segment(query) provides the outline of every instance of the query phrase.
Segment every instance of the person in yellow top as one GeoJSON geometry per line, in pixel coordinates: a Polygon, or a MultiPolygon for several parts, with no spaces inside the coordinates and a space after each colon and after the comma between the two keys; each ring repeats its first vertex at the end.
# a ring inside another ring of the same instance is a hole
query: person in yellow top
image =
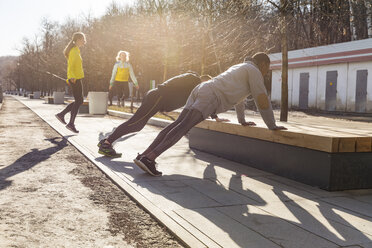
{"type": "Polygon", "coordinates": [[[129,87],[128,82],[130,77],[134,84],[137,90],[139,88],[138,83],[131,65],[129,62],[129,52],[120,50],[118,53],[116,58],[116,62],[113,68],[109,89],[109,95],[110,105],[112,105],[112,99],[115,91],[118,98],[118,106],[120,106],[120,101],[122,104],[124,107],[124,99],[129,97],[129,87]]]}
{"type": "Polygon", "coordinates": [[[74,122],[80,106],[83,102],[83,97],[82,80],[84,77],[84,73],[82,63],[82,59],[80,53],[80,48],[86,44],[86,40],[85,35],[81,32],[77,32],[73,34],[72,38],[64,50],[64,54],[67,60],[67,79],[66,81],[72,90],[73,95],[75,100],[71,103],[61,112],[55,115],[58,120],[62,123],[65,124],[67,129],[75,133],[79,132],[75,127],[74,122]],[[64,117],[69,111],[71,115],[69,123],[66,125],[64,118],[64,117]]]}

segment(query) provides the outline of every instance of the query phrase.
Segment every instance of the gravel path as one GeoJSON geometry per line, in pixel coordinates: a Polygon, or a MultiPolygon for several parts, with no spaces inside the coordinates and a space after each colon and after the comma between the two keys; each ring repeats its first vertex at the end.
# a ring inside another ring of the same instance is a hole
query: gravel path
{"type": "Polygon", "coordinates": [[[0,114],[0,247],[182,247],[182,245],[147,213],[134,202],[78,151],[31,111],[26,107],[11,97],[7,97],[0,114]]]}

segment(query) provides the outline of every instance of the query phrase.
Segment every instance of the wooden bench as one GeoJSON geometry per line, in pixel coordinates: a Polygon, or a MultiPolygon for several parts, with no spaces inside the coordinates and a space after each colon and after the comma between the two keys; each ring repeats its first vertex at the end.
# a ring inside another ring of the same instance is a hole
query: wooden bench
{"type": "MultiPolygon", "coordinates": [[[[79,108],[79,113],[85,113],[83,114],[89,113],[89,101],[85,100],[84,101],[80,107],[79,108]]],[[[67,100],[66,102],[69,104],[75,101],[73,100],[67,100]]]]}
{"type": "Polygon", "coordinates": [[[372,188],[372,129],[343,128],[341,123],[338,127],[315,124],[289,123],[284,125],[289,129],[285,131],[272,131],[263,127],[246,127],[232,123],[222,123],[206,120],[199,124],[190,131],[189,139],[191,148],[203,151],[231,160],[314,186],[330,191],[352,189],[372,188]]]}

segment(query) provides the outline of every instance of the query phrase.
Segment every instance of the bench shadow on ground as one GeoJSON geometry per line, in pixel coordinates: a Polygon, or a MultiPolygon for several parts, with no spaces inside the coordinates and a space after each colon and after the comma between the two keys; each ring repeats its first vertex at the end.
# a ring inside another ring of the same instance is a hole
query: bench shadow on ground
{"type": "MultiPolygon", "coordinates": [[[[206,210],[208,206],[199,205],[200,198],[192,199],[185,199],[188,191],[193,190],[216,202],[216,206],[209,206],[216,209],[220,214],[228,216],[234,220],[237,225],[242,225],[254,232],[258,233],[277,245],[286,247],[296,245],[294,236],[301,235],[307,239],[313,239],[316,243],[331,247],[345,246],[355,244],[371,243],[371,239],[364,233],[337,213],[336,210],[359,217],[359,215],[349,210],[323,202],[316,195],[309,197],[306,192],[302,196],[298,189],[258,176],[253,178],[260,183],[268,185],[271,189],[266,191],[262,196],[253,188],[242,187],[245,175],[238,173],[231,177],[228,185],[222,185],[218,180],[213,159],[209,160],[203,153],[193,149],[194,158],[209,162],[205,168],[203,178],[199,178],[182,175],[163,175],[159,181],[148,175],[136,177],[133,182],[152,193],[178,205],[182,208],[192,210],[228,234],[233,241],[240,247],[247,247],[245,233],[232,230],[230,224],[208,214],[206,210]],[[207,186],[214,195],[222,195],[227,193],[236,194],[247,199],[248,204],[231,204],[219,202],[202,189],[203,185],[207,186]],[[277,210],[272,214],[268,213],[265,207],[272,203],[265,200],[267,194],[271,194],[274,198],[279,199],[279,205],[292,215],[295,220],[282,216],[277,210]],[[298,204],[290,195],[297,195],[313,202],[318,208],[313,210],[318,213],[310,212],[298,204]],[[273,227],[276,227],[282,231],[273,231],[273,227]],[[232,209],[225,211],[226,208],[232,209]],[[327,218],[326,223],[323,221],[327,218]],[[147,176],[148,180],[144,180],[147,176]],[[178,192],[184,190],[185,192],[178,192]]],[[[124,163],[127,168],[134,165],[130,163],[124,163]]],[[[218,167],[224,167],[223,163],[218,163],[218,167]]],[[[185,155],[189,157],[190,151],[186,151],[185,155]]],[[[314,245],[310,243],[307,247],[314,245]]]]}
{"type": "Polygon", "coordinates": [[[64,137],[56,137],[50,138],[45,140],[50,142],[53,146],[40,150],[37,148],[32,148],[31,151],[25,154],[9,165],[4,168],[0,169],[0,191],[5,189],[12,184],[12,180],[8,179],[18,174],[26,171],[32,168],[38,164],[50,158],[54,154],[61,150],[68,145],[67,143],[69,136],[64,137]]]}

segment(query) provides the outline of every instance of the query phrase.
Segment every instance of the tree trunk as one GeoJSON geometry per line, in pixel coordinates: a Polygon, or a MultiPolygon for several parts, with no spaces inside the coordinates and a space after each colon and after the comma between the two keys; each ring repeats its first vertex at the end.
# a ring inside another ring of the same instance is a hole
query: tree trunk
{"type": "Polygon", "coordinates": [[[353,6],[353,1],[351,0],[349,0],[350,14],[350,24],[351,36],[351,40],[356,40],[356,35],[355,18],[353,6]]]}
{"type": "Polygon", "coordinates": [[[201,75],[206,74],[205,70],[206,64],[206,57],[207,55],[206,48],[207,50],[206,45],[207,35],[206,31],[204,31],[202,37],[202,49],[201,53],[202,51],[201,67],[201,75]]]}
{"type": "Polygon", "coordinates": [[[368,34],[368,38],[372,38],[372,1],[370,0],[365,0],[366,13],[367,17],[367,24],[368,34]]]}
{"type": "Polygon", "coordinates": [[[217,65],[218,73],[218,74],[222,73],[221,63],[220,62],[220,58],[217,52],[216,45],[212,31],[212,23],[213,19],[212,17],[213,1],[211,0],[209,2],[209,7],[208,9],[209,15],[207,23],[208,27],[207,26],[207,31],[209,35],[209,38],[211,42],[217,65]]]}
{"type": "Polygon", "coordinates": [[[281,104],[280,121],[282,121],[286,122],[288,118],[288,55],[287,34],[287,22],[286,18],[287,14],[286,5],[286,0],[281,0],[281,6],[282,8],[280,12],[281,14],[281,18],[282,30],[281,34],[282,56],[282,79],[281,100],[281,104]]]}
{"type": "Polygon", "coordinates": [[[163,82],[165,82],[167,78],[167,72],[168,74],[167,70],[168,66],[167,58],[165,58],[163,70],[163,82]]]}

